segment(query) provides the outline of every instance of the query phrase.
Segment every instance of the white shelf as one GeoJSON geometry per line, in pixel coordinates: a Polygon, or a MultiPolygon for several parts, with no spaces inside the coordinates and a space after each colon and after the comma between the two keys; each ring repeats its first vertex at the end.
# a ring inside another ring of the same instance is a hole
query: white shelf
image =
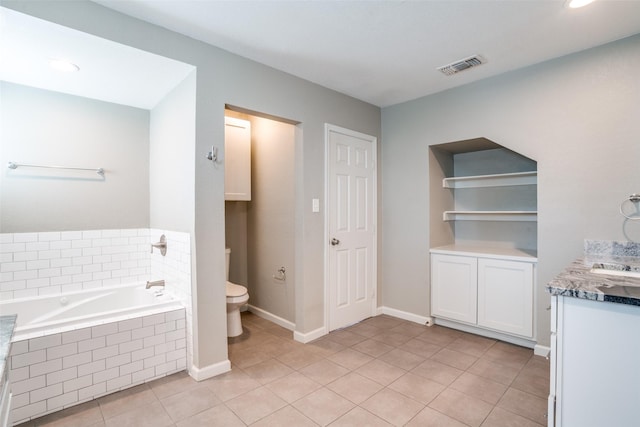
{"type": "Polygon", "coordinates": [[[531,262],[537,262],[537,253],[535,250],[504,247],[498,247],[487,245],[483,246],[463,244],[454,244],[431,248],[429,253],[436,253],[454,255],[471,256],[481,258],[488,258],[509,260],[531,262]]]}
{"type": "Polygon", "coordinates": [[[526,185],[537,185],[537,172],[533,171],[531,172],[524,172],[486,175],[459,177],[451,177],[443,179],[443,188],[468,188],[491,187],[526,185]]]}
{"type": "Polygon", "coordinates": [[[462,220],[475,221],[537,221],[537,211],[445,211],[443,214],[443,221],[458,221],[462,220]]]}

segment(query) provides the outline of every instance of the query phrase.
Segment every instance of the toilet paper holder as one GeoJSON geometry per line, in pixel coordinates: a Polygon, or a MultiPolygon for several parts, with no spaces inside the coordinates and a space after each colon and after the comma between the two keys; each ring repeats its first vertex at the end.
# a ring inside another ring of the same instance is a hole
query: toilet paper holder
{"type": "Polygon", "coordinates": [[[282,266],[277,270],[276,274],[272,275],[273,279],[281,281],[286,281],[286,270],[284,266],[282,266]]]}

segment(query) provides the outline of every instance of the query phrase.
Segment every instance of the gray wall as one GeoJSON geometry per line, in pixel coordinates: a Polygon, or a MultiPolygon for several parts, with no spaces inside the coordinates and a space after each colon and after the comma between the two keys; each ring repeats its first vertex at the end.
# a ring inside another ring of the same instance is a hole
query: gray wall
{"type": "Polygon", "coordinates": [[[640,35],[434,95],[383,109],[382,165],[383,169],[382,276],[383,305],[421,315],[429,315],[429,212],[428,201],[429,175],[428,146],[439,143],[485,137],[536,161],[538,168],[538,280],[536,288],[538,343],[549,345],[549,298],[543,287],[571,261],[581,256],[583,239],[640,239],[640,224],[627,221],[618,213],[619,204],[632,193],[640,191],[640,141],[640,81],[637,70],[640,66],[640,35]]]}
{"type": "Polygon", "coordinates": [[[306,333],[324,326],[324,271],[323,258],[325,243],[323,213],[311,213],[311,198],[322,198],[324,191],[324,122],[380,137],[380,109],[376,107],[186,37],[123,15],[87,1],[72,2],[22,1],[3,0],[4,6],[66,26],[197,66],[195,173],[195,248],[196,264],[193,273],[197,286],[196,322],[201,327],[196,333],[199,346],[193,359],[197,367],[205,368],[227,360],[225,320],[224,241],[224,169],[204,158],[213,143],[223,149],[224,121],[224,105],[228,104],[297,121],[296,162],[296,304],[295,322],[297,332],[306,333]]]}
{"type": "Polygon", "coordinates": [[[31,232],[98,229],[145,228],[149,225],[149,112],[145,110],[3,82],[0,82],[1,100],[0,109],[0,232],[31,232]],[[69,166],[106,169],[104,179],[94,172],[28,168],[6,169],[7,161],[22,163],[69,166]]]}

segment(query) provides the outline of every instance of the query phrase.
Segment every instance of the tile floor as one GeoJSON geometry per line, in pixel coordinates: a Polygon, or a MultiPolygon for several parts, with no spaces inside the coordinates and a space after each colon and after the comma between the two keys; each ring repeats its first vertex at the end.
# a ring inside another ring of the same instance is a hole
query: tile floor
{"type": "Polygon", "coordinates": [[[304,345],[291,340],[291,332],[249,313],[243,313],[244,335],[229,340],[229,353],[233,369],[229,373],[197,383],[183,372],[89,402],[25,423],[21,427],[43,426],[86,427],[113,426],[122,427],[271,426],[303,427],[308,426],[384,426],[459,427],[470,426],[495,427],[538,426],[547,424],[545,418],[549,379],[549,361],[534,355],[532,350],[438,326],[428,327],[386,316],[377,316],[343,330],[333,332],[320,340],[304,345]]]}

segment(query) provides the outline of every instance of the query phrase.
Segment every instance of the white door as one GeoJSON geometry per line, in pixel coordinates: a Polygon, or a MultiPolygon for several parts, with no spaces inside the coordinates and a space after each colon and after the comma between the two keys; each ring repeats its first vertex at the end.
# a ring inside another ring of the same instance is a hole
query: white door
{"type": "Polygon", "coordinates": [[[431,254],[431,282],[432,314],[437,317],[460,321],[476,325],[477,317],[477,258],[472,257],[437,254],[431,254]]]}
{"type": "Polygon", "coordinates": [[[478,264],[478,325],[513,334],[529,337],[533,336],[533,263],[491,259],[479,259],[478,264]]]}
{"type": "Polygon", "coordinates": [[[376,139],[377,138],[327,124],[326,129],[327,159],[327,213],[328,219],[327,254],[328,324],[329,331],[344,327],[358,322],[375,314],[376,298],[376,139]]]}

